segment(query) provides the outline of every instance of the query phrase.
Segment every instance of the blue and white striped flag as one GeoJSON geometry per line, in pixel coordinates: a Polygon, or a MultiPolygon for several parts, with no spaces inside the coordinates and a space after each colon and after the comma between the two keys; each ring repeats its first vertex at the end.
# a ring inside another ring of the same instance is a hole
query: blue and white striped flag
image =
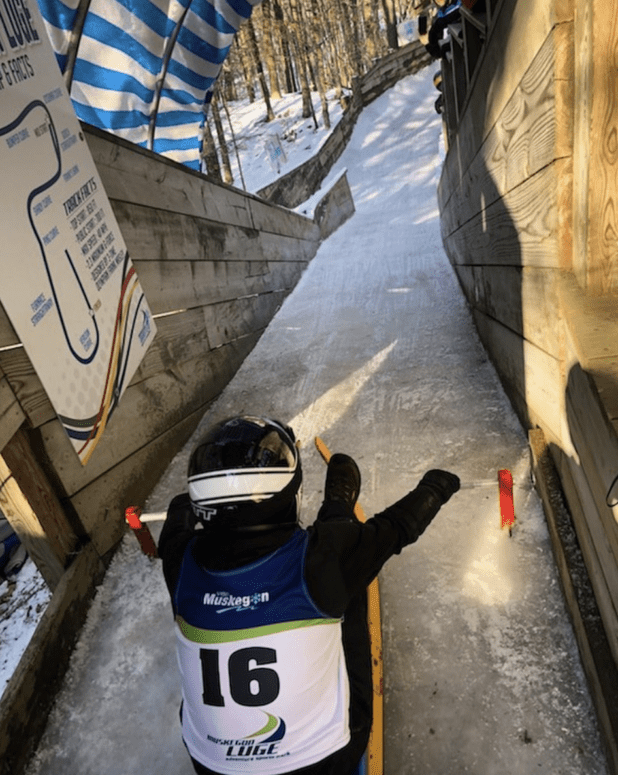
{"type": "Polygon", "coordinates": [[[62,73],[72,68],[71,95],[78,119],[199,170],[204,108],[210,101],[215,82],[238,29],[261,0],[89,0],[38,0],[62,73]]]}

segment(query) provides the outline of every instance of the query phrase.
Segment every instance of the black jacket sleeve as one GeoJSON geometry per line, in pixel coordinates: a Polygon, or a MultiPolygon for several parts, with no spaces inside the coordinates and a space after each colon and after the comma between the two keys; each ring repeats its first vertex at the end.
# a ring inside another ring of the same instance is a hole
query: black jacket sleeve
{"type": "Polygon", "coordinates": [[[305,578],[310,593],[316,603],[324,612],[334,616],[341,616],[352,598],[368,586],[388,559],[419,538],[443,505],[459,487],[459,479],[454,475],[439,471],[430,471],[416,488],[394,504],[363,524],[355,520],[316,521],[309,530],[311,535],[306,558],[305,578]]]}
{"type": "Polygon", "coordinates": [[[162,561],[164,576],[172,601],[177,580],[179,575],[185,548],[195,533],[196,518],[191,506],[188,494],[184,493],[174,497],[169,506],[166,519],[160,534],[158,545],[158,553],[162,561]]]}

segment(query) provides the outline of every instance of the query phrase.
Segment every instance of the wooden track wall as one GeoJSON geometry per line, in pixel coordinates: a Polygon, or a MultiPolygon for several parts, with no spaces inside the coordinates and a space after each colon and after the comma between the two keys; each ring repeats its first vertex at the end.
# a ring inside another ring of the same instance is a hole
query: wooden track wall
{"type": "Polygon", "coordinates": [[[468,300],[480,335],[525,426],[541,428],[557,465],[614,660],[618,664],[618,511],[606,503],[609,488],[618,471],[618,273],[615,202],[618,194],[618,156],[616,152],[618,0],[500,0],[456,124],[447,127],[450,144],[439,187],[443,242],[468,300]]]}
{"type": "Polygon", "coordinates": [[[571,65],[572,27],[564,5],[537,1],[531,3],[503,0],[497,11],[488,43],[477,66],[476,77],[444,166],[439,191],[444,243],[489,349],[501,363],[501,371],[521,415],[527,415],[533,423],[540,413],[556,438],[561,434],[561,412],[553,397],[560,392],[559,333],[556,323],[557,281],[561,269],[569,268],[570,251],[564,249],[569,237],[558,221],[565,223],[571,192],[571,134],[568,113],[572,83],[571,65]]]}
{"type": "MultiPolygon", "coordinates": [[[[11,324],[0,306],[0,455],[18,479],[14,466],[25,470],[27,458],[46,478],[46,484],[32,484],[28,475],[20,485],[32,507],[37,487],[42,487],[64,512],[67,541],[54,544],[48,565],[50,585],[54,586],[77,544],[92,541],[99,556],[109,554],[123,533],[123,507],[132,503],[140,504],[194,428],[210,403],[217,397],[254,345],[316,251],[321,237],[314,222],[227,186],[219,185],[181,166],[91,128],[83,128],[156,322],[158,333],[88,464],[82,467],[11,324]]],[[[46,515],[40,514],[22,532],[31,545],[30,536],[54,528],[46,515]]]]}

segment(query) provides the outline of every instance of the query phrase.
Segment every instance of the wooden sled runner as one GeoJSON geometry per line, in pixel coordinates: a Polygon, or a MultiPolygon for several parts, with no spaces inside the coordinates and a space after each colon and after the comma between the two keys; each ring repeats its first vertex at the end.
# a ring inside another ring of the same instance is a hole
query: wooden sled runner
{"type": "MultiPolygon", "coordinates": [[[[372,665],[373,701],[373,719],[368,746],[354,775],[383,775],[383,666],[381,620],[378,579],[376,577],[368,589],[368,625],[370,637],[372,665]]],[[[330,460],[331,452],[321,438],[315,437],[315,444],[318,451],[326,463],[330,460]]],[[[356,517],[362,522],[366,522],[366,516],[361,506],[357,503],[354,510],[356,517]]]]}

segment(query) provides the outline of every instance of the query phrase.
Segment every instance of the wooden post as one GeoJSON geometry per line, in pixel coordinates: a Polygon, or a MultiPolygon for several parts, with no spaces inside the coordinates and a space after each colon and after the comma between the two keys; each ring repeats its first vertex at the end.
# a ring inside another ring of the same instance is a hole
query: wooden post
{"type": "Polygon", "coordinates": [[[25,433],[21,428],[4,447],[0,456],[0,505],[7,519],[20,539],[50,588],[55,589],[75,547],[77,539],[69,521],[47,478],[33,455],[25,433]]]}

